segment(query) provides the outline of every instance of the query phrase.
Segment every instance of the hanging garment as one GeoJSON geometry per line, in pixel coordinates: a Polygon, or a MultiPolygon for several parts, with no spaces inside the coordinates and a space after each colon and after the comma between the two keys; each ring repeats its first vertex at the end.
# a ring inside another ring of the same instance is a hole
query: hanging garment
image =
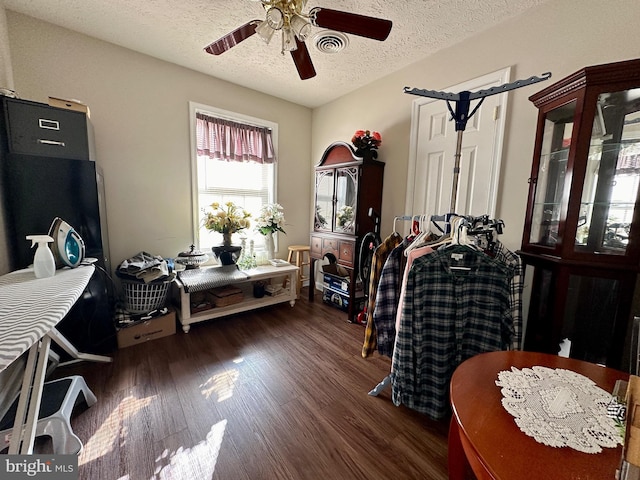
{"type": "Polygon", "coordinates": [[[362,357],[366,358],[375,352],[377,343],[375,327],[373,319],[373,312],[375,308],[375,303],[379,279],[381,271],[390,253],[404,239],[395,231],[383,241],[376,249],[373,255],[369,283],[369,288],[367,304],[367,321],[365,329],[365,337],[362,350],[362,357]]]}
{"type": "Polygon", "coordinates": [[[377,332],[378,350],[380,354],[392,357],[395,344],[396,334],[398,327],[404,293],[406,289],[406,279],[410,266],[415,258],[434,251],[430,246],[424,246],[411,250],[406,258],[404,254],[407,241],[404,242],[393,250],[383,269],[379,283],[374,320],[377,332]],[[395,303],[391,305],[391,297],[395,303]],[[383,306],[378,304],[384,302],[383,306]]]}
{"type": "Polygon", "coordinates": [[[513,276],[510,282],[510,298],[511,312],[513,321],[514,333],[510,350],[521,350],[523,317],[522,316],[522,295],[524,283],[524,275],[522,262],[520,257],[506,248],[502,242],[497,241],[494,247],[495,259],[502,262],[513,269],[513,276]]]}
{"type": "MultiPolygon", "coordinates": [[[[433,248],[430,246],[424,246],[415,249],[410,252],[409,253],[406,264],[404,269],[396,315],[393,321],[394,338],[392,352],[392,359],[393,357],[393,353],[397,339],[397,333],[399,330],[406,289],[408,274],[415,259],[434,252],[433,248]]],[[[392,361],[391,372],[394,368],[394,365],[392,361]]]]}
{"type": "Polygon", "coordinates": [[[392,250],[387,259],[381,272],[375,302],[375,307],[373,313],[373,320],[375,327],[377,339],[377,349],[379,354],[392,357],[395,335],[395,318],[397,311],[400,294],[400,290],[405,260],[404,253],[405,249],[410,242],[406,238],[401,243],[392,250]]]}
{"type": "Polygon", "coordinates": [[[479,353],[506,349],[511,343],[514,332],[511,314],[509,282],[513,275],[511,268],[481,252],[465,246],[452,246],[415,259],[408,273],[405,295],[393,358],[394,369],[392,373],[392,399],[395,405],[403,404],[435,419],[443,418],[449,411],[448,387],[452,373],[461,362],[479,353]]]}

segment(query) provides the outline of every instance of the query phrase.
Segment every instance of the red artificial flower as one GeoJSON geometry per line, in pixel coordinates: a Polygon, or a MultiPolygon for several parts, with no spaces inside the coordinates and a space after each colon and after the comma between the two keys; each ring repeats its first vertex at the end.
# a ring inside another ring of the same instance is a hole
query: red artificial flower
{"type": "Polygon", "coordinates": [[[377,149],[381,145],[382,141],[380,133],[375,131],[372,132],[368,130],[357,130],[354,134],[351,140],[354,146],[358,149],[377,149]]]}

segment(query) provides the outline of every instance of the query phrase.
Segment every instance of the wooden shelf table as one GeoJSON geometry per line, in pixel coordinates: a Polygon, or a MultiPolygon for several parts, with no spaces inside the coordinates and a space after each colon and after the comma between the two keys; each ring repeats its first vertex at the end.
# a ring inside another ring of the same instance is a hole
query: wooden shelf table
{"type": "MultiPolygon", "coordinates": [[[[252,310],[267,306],[288,302],[293,307],[297,298],[298,267],[291,265],[278,267],[270,266],[260,266],[254,269],[242,271],[246,278],[232,279],[216,286],[234,285],[238,287],[244,292],[244,300],[238,303],[221,307],[215,307],[195,313],[191,313],[191,294],[194,290],[186,288],[184,282],[178,277],[174,283],[177,290],[177,298],[179,305],[177,311],[179,320],[185,333],[189,332],[192,324],[212,319],[252,310]],[[283,285],[282,281],[276,282],[274,280],[282,277],[288,277],[287,285],[279,294],[271,296],[266,294],[261,298],[254,298],[253,293],[253,282],[260,281],[279,286],[283,285]]],[[[220,267],[204,267],[216,269],[220,267]]]]}

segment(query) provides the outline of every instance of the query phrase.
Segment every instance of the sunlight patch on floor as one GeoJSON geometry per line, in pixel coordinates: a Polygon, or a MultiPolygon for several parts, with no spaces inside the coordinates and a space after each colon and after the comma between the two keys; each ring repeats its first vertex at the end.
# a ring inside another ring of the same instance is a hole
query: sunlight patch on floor
{"type": "Polygon", "coordinates": [[[120,403],[109,415],[87,442],[85,442],[83,450],[79,458],[79,466],[97,459],[110,452],[124,434],[121,430],[122,420],[136,414],[143,408],[147,407],[154,400],[156,395],[144,398],[125,397],[120,403]]]}
{"type": "Polygon", "coordinates": [[[200,385],[202,394],[208,399],[214,397],[219,403],[232,397],[235,385],[240,373],[238,369],[230,369],[216,374],[209,378],[204,384],[200,385]]]}
{"type": "Polygon", "coordinates": [[[151,480],[185,479],[194,480],[210,480],[213,475],[227,424],[227,420],[222,420],[213,426],[203,441],[190,448],[179,447],[174,453],[166,449],[155,460],[156,465],[154,475],[151,480]]]}

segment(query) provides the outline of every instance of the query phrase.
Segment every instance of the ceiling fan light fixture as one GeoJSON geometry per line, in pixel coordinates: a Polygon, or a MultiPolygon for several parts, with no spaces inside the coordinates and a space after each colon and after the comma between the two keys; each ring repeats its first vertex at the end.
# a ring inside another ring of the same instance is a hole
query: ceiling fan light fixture
{"type": "Polygon", "coordinates": [[[297,49],[297,45],[295,35],[289,26],[282,29],[282,51],[294,51],[297,49]]]}
{"type": "Polygon", "coordinates": [[[284,15],[281,9],[277,7],[271,7],[267,12],[266,17],[266,21],[269,26],[270,27],[275,30],[279,30],[283,27],[284,23],[284,15]]]}
{"type": "Polygon", "coordinates": [[[265,14],[264,20],[251,20],[208,45],[204,50],[213,55],[220,55],[256,33],[267,45],[277,30],[281,32],[281,53],[289,51],[301,81],[313,78],[316,74],[307,44],[314,27],[331,30],[313,36],[311,42],[320,51],[326,53],[335,53],[343,49],[348,43],[347,33],[365,38],[383,41],[387,39],[392,27],[392,22],[383,18],[373,17],[345,11],[316,7],[305,14],[304,9],[308,0],[252,0],[256,3],[260,2],[265,14]]]}
{"type": "Polygon", "coordinates": [[[307,21],[300,15],[294,14],[290,20],[290,24],[291,28],[298,39],[303,42],[305,41],[311,32],[312,28],[311,24],[307,21]]]}
{"type": "Polygon", "coordinates": [[[275,30],[269,26],[266,21],[262,21],[255,29],[255,33],[267,44],[269,44],[275,32],[275,30]]]}
{"type": "Polygon", "coordinates": [[[256,28],[256,32],[261,39],[268,45],[271,39],[276,31],[272,28],[271,28],[267,22],[261,22],[256,28]]]}

